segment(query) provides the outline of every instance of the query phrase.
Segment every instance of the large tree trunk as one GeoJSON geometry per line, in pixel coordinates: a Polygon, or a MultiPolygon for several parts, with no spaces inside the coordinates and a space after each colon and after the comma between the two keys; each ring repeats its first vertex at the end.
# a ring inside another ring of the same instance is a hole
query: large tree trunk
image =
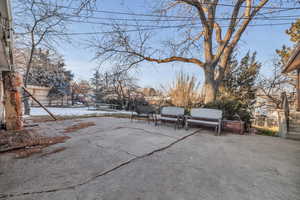
{"type": "Polygon", "coordinates": [[[12,72],[7,71],[9,72],[2,72],[3,81],[4,95],[5,120],[6,128],[8,130],[21,130],[23,126],[22,115],[22,105],[21,96],[19,90],[22,82],[20,76],[18,76],[12,72]]]}
{"type": "Polygon", "coordinates": [[[214,70],[212,69],[210,69],[214,67],[210,67],[209,69],[204,69],[205,77],[205,81],[203,86],[203,90],[204,102],[206,104],[215,101],[216,99],[219,87],[218,83],[219,82],[214,79],[214,70]]]}

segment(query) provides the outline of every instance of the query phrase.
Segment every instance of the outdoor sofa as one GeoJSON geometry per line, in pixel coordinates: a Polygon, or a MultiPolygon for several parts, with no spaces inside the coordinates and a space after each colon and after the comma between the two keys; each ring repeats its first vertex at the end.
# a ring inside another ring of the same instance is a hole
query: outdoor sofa
{"type": "Polygon", "coordinates": [[[222,121],[222,110],[203,108],[192,108],[189,116],[185,116],[185,125],[186,131],[189,127],[189,125],[194,124],[199,125],[199,124],[212,127],[215,127],[215,129],[218,135],[220,135],[221,131],[222,121]]]}
{"type": "Polygon", "coordinates": [[[154,123],[156,121],[156,117],[155,113],[156,114],[155,110],[152,106],[148,105],[135,105],[133,111],[131,115],[131,121],[136,118],[145,118],[149,120],[150,121],[151,119],[154,123]]]}
{"type": "Polygon", "coordinates": [[[178,107],[173,107],[169,106],[171,107],[164,107],[161,109],[160,116],[157,117],[156,122],[155,124],[158,125],[158,121],[163,122],[173,122],[175,125],[175,129],[183,125],[184,119],[184,108],[178,107]]]}

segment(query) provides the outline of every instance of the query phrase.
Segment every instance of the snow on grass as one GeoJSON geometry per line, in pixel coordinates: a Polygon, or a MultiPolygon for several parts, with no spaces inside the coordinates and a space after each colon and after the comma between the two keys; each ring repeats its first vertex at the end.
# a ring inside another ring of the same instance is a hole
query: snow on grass
{"type": "MultiPolygon", "coordinates": [[[[80,116],[98,114],[126,114],[130,115],[132,113],[129,111],[110,111],[92,110],[88,110],[88,108],[87,107],[77,108],[67,108],[51,107],[46,108],[55,115],[58,116],[80,116]]],[[[48,115],[48,114],[43,108],[39,107],[32,107],[31,110],[31,116],[41,116],[48,115]]]]}

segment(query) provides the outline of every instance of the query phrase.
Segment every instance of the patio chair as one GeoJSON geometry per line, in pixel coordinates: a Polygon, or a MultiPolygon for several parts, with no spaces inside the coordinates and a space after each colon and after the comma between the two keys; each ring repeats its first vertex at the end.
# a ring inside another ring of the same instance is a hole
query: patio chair
{"type": "Polygon", "coordinates": [[[190,124],[199,124],[214,127],[218,135],[220,135],[221,131],[222,117],[222,111],[220,110],[215,109],[199,108],[194,108],[190,110],[192,111],[191,112],[190,116],[186,116],[185,121],[185,126],[186,130],[188,129],[190,124]]]}
{"type": "Polygon", "coordinates": [[[135,105],[131,115],[131,121],[135,118],[146,118],[153,121],[154,123],[155,121],[155,113],[156,113],[154,108],[150,105],[135,105]]]}
{"type": "Polygon", "coordinates": [[[158,125],[158,121],[163,122],[174,122],[175,124],[175,129],[179,127],[181,125],[183,125],[184,115],[184,108],[176,107],[163,107],[161,110],[160,116],[156,119],[156,125],[158,125]]]}

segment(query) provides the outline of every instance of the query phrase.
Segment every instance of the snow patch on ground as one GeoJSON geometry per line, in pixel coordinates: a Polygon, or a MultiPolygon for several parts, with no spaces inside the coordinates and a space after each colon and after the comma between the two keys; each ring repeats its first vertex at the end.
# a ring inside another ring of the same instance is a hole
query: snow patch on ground
{"type": "MultiPolygon", "coordinates": [[[[58,116],[80,116],[84,115],[103,114],[126,114],[131,115],[132,112],[128,111],[122,111],[118,110],[114,111],[110,111],[92,110],[88,110],[88,107],[76,108],[67,108],[51,107],[47,107],[47,109],[55,115],[58,116]]],[[[31,110],[31,116],[41,116],[48,115],[48,114],[43,108],[39,107],[32,107],[31,110]]]]}

